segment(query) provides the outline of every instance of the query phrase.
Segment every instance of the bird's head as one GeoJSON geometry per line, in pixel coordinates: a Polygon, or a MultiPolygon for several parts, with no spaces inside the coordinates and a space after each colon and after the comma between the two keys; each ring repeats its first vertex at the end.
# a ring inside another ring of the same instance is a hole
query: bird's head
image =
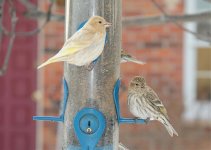
{"type": "Polygon", "coordinates": [[[112,24],[106,21],[103,17],[98,16],[94,16],[90,18],[87,23],[88,26],[92,26],[91,27],[99,32],[101,32],[105,31],[106,28],[111,26],[112,24]]]}
{"type": "Polygon", "coordinates": [[[146,81],[144,77],[140,76],[137,76],[133,78],[130,83],[130,88],[134,89],[138,89],[136,90],[140,89],[144,89],[146,85],[146,81]]]}

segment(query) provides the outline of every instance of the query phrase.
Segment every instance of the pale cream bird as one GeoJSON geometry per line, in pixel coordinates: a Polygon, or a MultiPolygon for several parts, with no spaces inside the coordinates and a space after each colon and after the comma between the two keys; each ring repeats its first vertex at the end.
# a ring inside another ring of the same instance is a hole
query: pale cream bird
{"type": "Polygon", "coordinates": [[[106,35],[106,28],[112,25],[108,22],[102,17],[98,16],[92,16],[87,22],[84,26],[70,37],[64,44],[60,51],[54,56],[49,59],[38,67],[38,69],[52,63],[57,62],[61,62],[61,61],[76,65],[77,66],[85,66],[83,65],[89,66],[92,62],[94,60],[98,58],[101,54],[104,48],[106,35]]]}
{"type": "Polygon", "coordinates": [[[129,87],[128,98],[128,107],[130,111],[134,116],[138,118],[144,119],[147,121],[146,122],[150,120],[156,120],[162,123],[165,127],[170,135],[171,136],[175,135],[174,134],[178,136],[178,134],[173,127],[170,122],[168,117],[167,112],[164,106],[158,96],[153,90],[153,89],[149,87],[146,83],[145,79],[141,76],[136,76],[138,77],[134,77],[130,83],[129,87]]]}

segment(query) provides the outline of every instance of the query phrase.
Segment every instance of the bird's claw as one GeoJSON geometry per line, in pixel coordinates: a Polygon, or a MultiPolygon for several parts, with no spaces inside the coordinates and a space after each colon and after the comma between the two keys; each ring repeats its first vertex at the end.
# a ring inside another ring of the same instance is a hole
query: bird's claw
{"type": "Polygon", "coordinates": [[[137,123],[139,118],[137,117],[134,118],[135,122],[136,123],[137,123]]]}
{"type": "Polygon", "coordinates": [[[86,69],[89,71],[90,71],[94,68],[95,64],[96,63],[91,62],[93,63],[91,63],[88,65],[86,65],[86,69]]]}
{"type": "Polygon", "coordinates": [[[147,118],[144,120],[145,124],[148,124],[150,120],[149,116],[148,118],[147,118]]]}

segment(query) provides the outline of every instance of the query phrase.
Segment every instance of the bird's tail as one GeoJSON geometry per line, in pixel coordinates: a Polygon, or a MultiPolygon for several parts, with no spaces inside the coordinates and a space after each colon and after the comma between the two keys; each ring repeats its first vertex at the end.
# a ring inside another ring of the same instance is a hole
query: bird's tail
{"type": "Polygon", "coordinates": [[[37,69],[39,69],[49,64],[59,61],[59,60],[54,57],[53,57],[49,59],[48,60],[37,67],[37,69]]]}
{"type": "Polygon", "coordinates": [[[121,143],[119,143],[118,149],[121,150],[129,150],[126,146],[121,143]]]}
{"type": "Polygon", "coordinates": [[[130,61],[134,63],[143,65],[147,63],[142,61],[141,61],[134,58],[131,58],[127,61],[130,61]]]}
{"type": "Polygon", "coordinates": [[[169,133],[172,138],[174,134],[178,136],[178,134],[173,127],[169,121],[165,116],[162,116],[159,120],[165,127],[168,132],[169,133]]]}

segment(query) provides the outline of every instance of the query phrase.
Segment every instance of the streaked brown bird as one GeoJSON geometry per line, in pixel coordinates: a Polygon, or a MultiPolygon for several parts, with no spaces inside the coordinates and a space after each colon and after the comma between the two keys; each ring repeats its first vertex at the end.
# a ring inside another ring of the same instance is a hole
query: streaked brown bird
{"type": "Polygon", "coordinates": [[[170,122],[168,117],[167,112],[164,106],[158,96],[153,90],[153,89],[149,87],[146,83],[145,78],[141,76],[135,76],[130,83],[129,87],[128,98],[128,106],[129,110],[135,117],[143,119],[146,119],[146,121],[156,120],[162,123],[165,127],[170,135],[171,136],[175,135],[174,134],[178,136],[178,134],[173,127],[170,122]]]}

